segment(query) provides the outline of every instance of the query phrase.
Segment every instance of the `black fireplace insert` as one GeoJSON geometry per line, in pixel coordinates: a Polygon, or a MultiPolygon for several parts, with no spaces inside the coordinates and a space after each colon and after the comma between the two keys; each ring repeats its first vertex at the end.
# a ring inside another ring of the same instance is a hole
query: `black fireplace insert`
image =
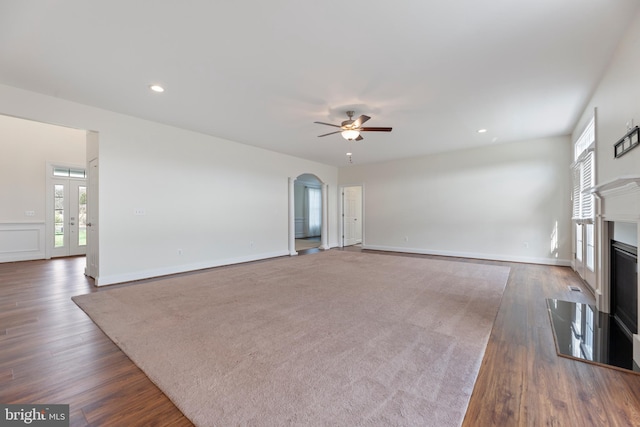
{"type": "Polygon", "coordinates": [[[638,304],[638,284],[637,247],[612,240],[611,249],[611,313],[615,321],[618,322],[623,332],[631,339],[633,334],[637,334],[638,304]]]}

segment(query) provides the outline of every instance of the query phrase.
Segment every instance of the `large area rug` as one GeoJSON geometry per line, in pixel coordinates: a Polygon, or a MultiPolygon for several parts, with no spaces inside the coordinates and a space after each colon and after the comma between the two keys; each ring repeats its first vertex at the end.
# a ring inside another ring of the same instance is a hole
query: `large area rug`
{"type": "Polygon", "coordinates": [[[315,254],[213,269],[75,297],[74,302],[129,356],[196,426],[264,425],[269,426],[298,425],[369,425],[456,426],[461,425],[509,273],[509,268],[469,263],[333,250],[315,254]]]}

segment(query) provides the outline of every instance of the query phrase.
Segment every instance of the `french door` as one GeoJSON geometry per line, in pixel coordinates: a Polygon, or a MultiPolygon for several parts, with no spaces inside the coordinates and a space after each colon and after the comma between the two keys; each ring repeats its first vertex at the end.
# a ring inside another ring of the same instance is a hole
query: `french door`
{"type": "Polygon", "coordinates": [[[49,197],[53,198],[49,214],[52,219],[53,235],[49,243],[52,257],[82,255],[86,254],[87,234],[87,189],[85,179],[63,178],[54,178],[49,181],[49,197]]]}

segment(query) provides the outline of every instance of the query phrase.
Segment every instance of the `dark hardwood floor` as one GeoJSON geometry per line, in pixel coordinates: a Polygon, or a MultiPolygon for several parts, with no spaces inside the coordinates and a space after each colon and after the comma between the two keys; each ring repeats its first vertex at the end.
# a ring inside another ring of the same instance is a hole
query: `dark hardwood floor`
{"type": "Polygon", "coordinates": [[[640,375],[557,356],[545,299],[550,298],[595,304],[593,297],[570,268],[520,264],[510,264],[511,273],[486,351],[463,426],[640,426],[640,375]],[[567,285],[574,285],[583,288],[582,294],[570,291],[567,285]]]}
{"type": "MultiPolygon", "coordinates": [[[[96,288],[83,274],[84,258],[65,258],[46,261],[35,261],[0,264],[0,403],[62,403],[70,405],[71,426],[187,426],[191,424],[167,398],[93,323],[71,300],[71,296],[113,288],[96,288]]],[[[454,259],[459,261],[511,266],[511,272],[464,422],[465,426],[640,426],[640,376],[557,356],[545,303],[546,297],[593,303],[593,298],[588,292],[578,293],[569,291],[567,285],[584,286],[570,268],[486,261],[454,259]]],[[[420,256],[395,254],[389,256],[420,256]]],[[[356,247],[344,250],[362,250],[356,247]]]]}
{"type": "Polygon", "coordinates": [[[0,264],[0,403],[15,403],[70,404],[70,426],[188,426],[192,425],[172,403],[116,345],[70,300],[71,296],[104,290],[93,286],[92,281],[83,275],[85,259],[82,257],[0,264]]]}

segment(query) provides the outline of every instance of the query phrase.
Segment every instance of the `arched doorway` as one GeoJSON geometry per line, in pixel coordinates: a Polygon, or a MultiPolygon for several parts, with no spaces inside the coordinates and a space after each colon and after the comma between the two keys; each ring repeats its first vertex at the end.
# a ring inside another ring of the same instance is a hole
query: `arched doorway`
{"type": "Polygon", "coordinates": [[[290,255],[297,255],[298,251],[318,248],[324,250],[328,249],[326,220],[327,216],[327,186],[316,175],[305,173],[295,178],[289,178],[289,249],[290,255]]]}

